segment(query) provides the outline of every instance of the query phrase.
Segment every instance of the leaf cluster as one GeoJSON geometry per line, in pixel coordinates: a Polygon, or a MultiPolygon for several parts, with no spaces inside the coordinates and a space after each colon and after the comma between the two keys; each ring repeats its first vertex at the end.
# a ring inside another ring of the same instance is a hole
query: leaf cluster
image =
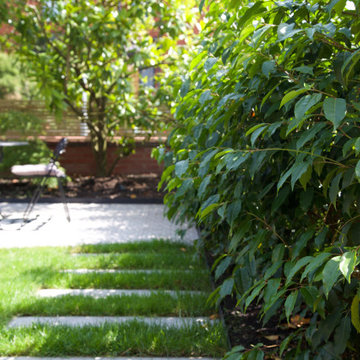
{"type": "MultiPolygon", "coordinates": [[[[359,89],[360,73],[359,55],[360,6],[358,2],[335,1],[267,1],[243,2],[228,1],[201,3],[207,25],[202,34],[203,41],[191,63],[180,90],[175,114],[177,125],[169,137],[170,150],[157,149],[157,157],[165,163],[161,186],[165,184],[168,216],[179,221],[194,220],[202,230],[206,247],[219,258],[214,265],[215,277],[221,281],[211,298],[219,304],[227,295],[235,296],[238,304],[244,311],[255,301],[261,305],[261,318],[265,324],[272,316],[290,324],[295,315],[304,320],[274,353],[284,359],[338,359],[345,354],[358,354],[360,350],[356,339],[360,330],[359,311],[359,277],[358,273],[360,220],[359,206],[360,186],[360,129],[359,125],[360,95],[359,89]]],[[[265,349],[260,345],[251,350],[238,348],[227,356],[244,359],[263,358],[265,349]]]]}

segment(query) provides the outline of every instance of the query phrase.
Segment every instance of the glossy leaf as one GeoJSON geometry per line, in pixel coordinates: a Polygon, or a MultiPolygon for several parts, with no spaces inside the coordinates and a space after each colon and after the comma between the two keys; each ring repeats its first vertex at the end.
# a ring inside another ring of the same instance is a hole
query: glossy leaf
{"type": "Polygon", "coordinates": [[[294,113],[295,111],[295,117],[299,119],[302,119],[309,110],[315,105],[321,101],[322,95],[320,94],[310,94],[312,95],[307,95],[298,100],[295,106],[294,113]]]}
{"type": "Polygon", "coordinates": [[[292,314],[293,310],[295,306],[298,295],[298,290],[294,290],[296,291],[292,291],[288,297],[286,298],[285,305],[284,303],[286,317],[288,322],[289,322],[289,319],[292,314]]]}
{"type": "Polygon", "coordinates": [[[352,300],[351,311],[351,321],[357,332],[360,333],[360,325],[359,306],[359,296],[357,293],[352,300]]]}
{"type": "Polygon", "coordinates": [[[325,296],[328,297],[330,291],[338,279],[341,274],[339,267],[339,265],[341,260],[341,256],[335,256],[327,262],[324,268],[322,273],[322,277],[324,289],[325,296]]]}
{"type": "Polygon", "coordinates": [[[281,41],[285,40],[302,31],[299,29],[295,29],[295,25],[294,23],[290,24],[284,23],[278,26],[277,35],[278,33],[278,39],[281,41]]]}
{"type": "Polygon", "coordinates": [[[185,159],[187,160],[182,160],[176,163],[175,166],[175,174],[177,177],[181,177],[187,170],[189,166],[189,159],[185,159]]]}
{"type": "Polygon", "coordinates": [[[351,251],[353,252],[346,252],[341,256],[339,268],[341,272],[349,283],[351,282],[351,276],[355,268],[355,267],[357,260],[357,255],[355,251],[351,251]]]}
{"type": "Polygon", "coordinates": [[[346,103],[345,99],[339,98],[327,98],[324,100],[323,107],[324,113],[326,118],[333,123],[334,127],[334,129],[337,129],[341,124],[346,115],[346,103]]]}
{"type": "Polygon", "coordinates": [[[308,91],[308,89],[304,88],[301,89],[289,91],[283,98],[280,104],[280,108],[290,101],[292,100],[303,93],[308,91]]]}

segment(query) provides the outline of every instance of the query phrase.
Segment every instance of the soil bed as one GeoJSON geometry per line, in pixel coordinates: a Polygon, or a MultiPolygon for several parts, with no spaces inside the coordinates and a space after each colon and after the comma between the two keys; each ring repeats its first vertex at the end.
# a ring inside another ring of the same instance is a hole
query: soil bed
{"type": "MultiPolygon", "coordinates": [[[[141,174],[139,175],[115,176],[101,178],[89,177],[81,177],[75,178],[68,182],[64,187],[68,201],[81,201],[87,199],[92,199],[97,201],[112,202],[132,201],[136,202],[143,201],[161,203],[163,198],[163,193],[157,191],[157,186],[160,180],[160,176],[155,174],[141,174]]],[[[29,198],[33,193],[36,187],[34,184],[27,179],[0,179],[0,199],[5,200],[24,200],[29,198]]],[[[43,200],[55,200],[59,198],[59,190],[51,188],[46,188],[41,198],[43,200]]]]}

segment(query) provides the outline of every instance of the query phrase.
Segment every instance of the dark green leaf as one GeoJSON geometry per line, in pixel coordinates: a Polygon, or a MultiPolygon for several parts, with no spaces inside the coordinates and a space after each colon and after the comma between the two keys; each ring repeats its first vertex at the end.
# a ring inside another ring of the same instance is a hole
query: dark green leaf
{"type": "Polygon", "coordinates": [[[339,191],[339,184],[341,179],[343,175],[343,173],[339,173],[339,174],[335,176],[331,183],[331,185],[329,191],[329,197],[331,202],[335,207],[336,209],[336,202],[339,191]]]}
{"type": "Polygon", "coordinates": [[[351,322],[349,317],[344,317],[341,321],[339,326],[336,328],[334,336],[334,346],[335,354],[337,355],[341,355],[345,350],[347,346],[347,343],[350,337],[351,331],[351,322]]]}
{"type": "Polygon", "coordinates": [[[185,159],[187,160],[182,160],[177,162],[175,165],[175,174],[177,177],[181,177],[187,170],[189,166],[189,159],[185,159]]]}
{"type": "Polygon", "coordinates": [[[355,168],[355,174],[358,180],[360,181],[360,159],[357,163],[356,167],[355,168]]]}
{"type": "Polygon", "coordinates": [[[328,295],[330,291],[338,279],[341,274],[339,267],[340,262],[341,260],[341,256],[335,256],[327,262],[323,270],[322,275],[323,284],[325,296],[328,297],[328,295]]]}
{"type": "Polygon", "coordinates": [[[298,290],[294,290],[296,291],[292,291],[288,297],[287,297],[284,305],[286,317],[288,322],[289,322],[290,315],[291,316],[295,306],[298,295],[298,290]]]}
{"type": "Polygon", "coordinates": [[[352,251],[350,252],[345,252],[341,257],[339,268],[341,272],[349,284],[351,281],[351,276],[355,268],[356,262],[357,262],[357,258],[356,251],[352,251]]]}
{"type": "Polygon", "coordinates": [[[295,258],[300,255],[301,252],[305,247],[308,241],[312,238],[314,234],[314,230],[313,229],[309,229],[298,238],[292,250],[292,258],[295,258]]]}
{"type": "Polygon", "coordinates": [[[180,89],[180,96],[183,97],[187,94],[190,88],[191,83],[191,79],[189,78],[185,80],[182,85],[180,89]]]}
{"type": "Polygon", "coordinates": [[[289,197],[290,191],[290,186],[286,185],[284,188],[280,190],[272,204],[271,208],[271,212],[272,214],[276,212],[280,207],[287,199],[289,197]]]}
{"type": "Polygon", "coordinates": [[[296,144],[296,148],[299,149],[301,149],[307,142],[311,140],[315,140],[315,138],[316,134],[320,131],[325,127],[326,127],[326,124],[322,122],[323,123],[318,123],[316,124],[306,131],[303,132],[296,144]]]}
{"type": "Polygon", "coordinates": [[[295,265],[292,266],[287,276],[286,284],[284,285],[288,285],[291,281],[294,275],[303,267],[309,263],[312,259],[312,257],[310,256],[305,256],[297,261],[295,265]]]}
{"type": "Polygon", "coordinates": [[[304,88],[301,89],[289,91],[283,98],[280,105],[280,108],[290,101],[291,100],[295,98],[301,94],[308,91],[308,89],[304,88]]]}
{"type": "Polygon", "coordinates": [[[293,190],[295,185],[295,184],[298,179],[305,173],[310,165],[309,161],[305,162],[299,161],[300,162],[295,162],[295,163],[291,169],[291,186],[293,190]]]}
{"type": "Polygon", "coordinates": [[[271,267],[267,269],[264,275],[264,279],[266,280],[273,276],[281,266],[283,263],[283,261],[282,260],[278,260],[270,266],[271,267]]]}
{"type": "Polygon", "coordinates": [[[346,114],[346,103],[345,99],[339,98],[326,98],[323,104],[323,108],[326,119],[332,122],[334,126],[334,129],[336,129],[340,126],[343,119],[345,118],[346,114]]]}
{"type": "Polygon", "coordinates": [[[305,191],[300,194],[300,205],[301,209],[305,212],[310,208],[313,198],[314,194],[314,190],[312,188],[305,191]]]}
{"type": "Polygon", "coordinates": [[[261,290],[265,287],[266,283],[265,280],[258,285],[256,286],[249,296],[246,297],[245,302],[245,309],[249,306],[252,301],[260,294],[261,290]]]}
{"type": "Polygon", "coordinates": [[[316,270],[317,270],[317,268],[323,265],[323,263],[332,255],[329,253],[320,253],[319,255],[313,258],[307,266],[302,274],[300,281],[302,282],[308,274],[316,270]]]}
{"type": "Polygon", "coordinates": [[[215,275],[215,280],[219,279],[218,278],[224,274],[224,273],[229,267],[232,261],[232,257],[231,256],[227,256],[222,260],[216,268],[215,275]]]}
{"type": "Polygon", "coordinates": [[[240,213],[242,206],[242,201],[243,200],[239,199],[235,201],[234,201],[228,205],[226,215],[226,219],[230,226],[233,226],[240,213]]]}
{"type": "Polygon", "coordinates": [[[205,62],[204,66],[204,70],[208,72],[213,67],[217,61],[217,58],[208,58],[205,62]]]}
{"type": "Polygon", "coordinates": [[[295,25],[294,23],[291,24],[283,23],[278,26],[277,35],[278,33],[278,39],[281,41],[285,40],[302,31],[299,29],[294,29],[295,25]]]}
{"type": "Polygon", "coordinates": [[[228,295],[231,295],[234,285],[234,278],[229,278],[228,280],[227,278],[221,286],[220,291],[219,293],[221,298],[223,298],[228,295]]]}
{"type": "Polygon", "coordinates": [[[313,67],[307,66],[298,66],[300,67],[295,67],[294,70],[298,71],[305,74],[313,75],[313,67]]]}
{"type": "Polygon", "coordinates": [[[198,195],[200,199],[202,199],[205,193],[206,189],[210,183],[211,179],[211,175],[205,176],[199,187],[198,191],[198,195]]]}
{"type": "Polygon", "coordinates": [[[272,279],[268,280],[267,285],[264,291],[264,300],[265,304],[269,303],[278,291],[281,281],[281,279],[279,278],[274,278],[276,279],[272,279]]]}
{"type": "Polygon", "coordinates": [[[315,105],[321,101],[322,95],[317,93],[314,94],[308,95],[307,95],[298,100],[295,106],[294,113],[295,111],[295,117],[298,119],[302,119],[308,111],[309,110],[315,105]]]}
{"type": "Polygon", "coordinates": [[[276,65],[275,61],[271,60],[272,61],[265,61],[262,65],[262,71],[264,75],[265,75],[268,79],[270,75],[276,71],[276,65]]]}
{"type": "Polygon", "coordinates": [[[211,91],[209,90],[205,90],[207,91],[204,91],[201,95],[199,99],[199,103],[202,104],[203,104],[209,100],[213,99],[212,98],[211,91]]]}
{"type": "Polygon", "coordinates": [[[258,137],[266,130],[267,126],[262,126],[264,127],[260,127],[253,132],[251,138],[251,145],[254,146],[254,144],[258,137]]]}
{"type": "Polygon", "coordinates": [[[319,293],[318,289],[314,286],[305,286],[307,287],[302,287],[300,290],[301,294],[303,297],[307,305],[314,311],[314,307],[316,303],[316,301],[319,295],[319,293]]]}

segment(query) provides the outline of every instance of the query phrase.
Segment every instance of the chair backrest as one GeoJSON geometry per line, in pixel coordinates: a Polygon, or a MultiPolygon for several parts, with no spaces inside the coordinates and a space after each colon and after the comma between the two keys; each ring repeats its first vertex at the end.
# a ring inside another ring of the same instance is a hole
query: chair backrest
{"type": "Polygon", "coordinates": [[[62,138],[59,142],[54,150],[52,159],[55,161],[57,161],[60,155],[64,153],[67,145],[68,143],[68,139],[66,138],[62,138]]]}

